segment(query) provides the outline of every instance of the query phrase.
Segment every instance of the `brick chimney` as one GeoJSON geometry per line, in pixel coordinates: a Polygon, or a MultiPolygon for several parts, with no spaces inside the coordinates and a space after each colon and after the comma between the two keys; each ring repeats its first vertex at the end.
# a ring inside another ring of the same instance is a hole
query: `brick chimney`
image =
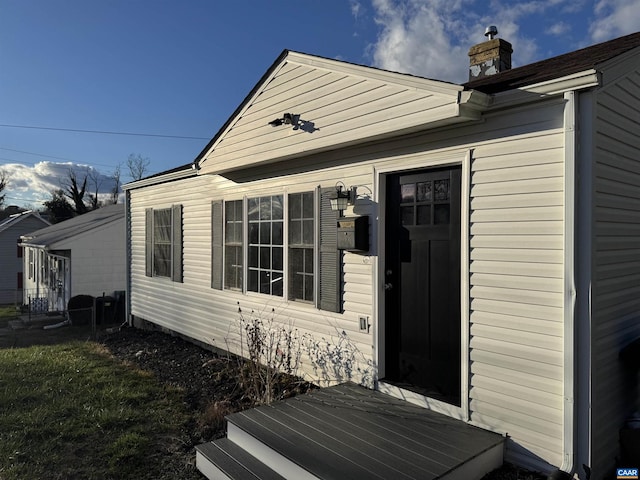
{"type": "Polygon", "coordinates": [[[513,51],[511,44],[503,39],[498,39],[493,37],[498,33],[496,26],[491,26],[486,29],[485,34],[489,39],[486,41],[470,48],[468,55],[470,59],[469,77],[469,81],[478,79],[511,69],[511,55],[513,51]]]}

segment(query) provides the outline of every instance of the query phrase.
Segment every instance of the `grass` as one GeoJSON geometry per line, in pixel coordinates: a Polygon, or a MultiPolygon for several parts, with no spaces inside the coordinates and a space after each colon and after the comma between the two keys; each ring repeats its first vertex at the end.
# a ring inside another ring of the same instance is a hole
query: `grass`
{"type": "Polygon", "coordinates": [[[17,318],[16,309],[15,305],[0,305],[0,328],[6,328],[9,321],[17,318]]]}
{"type": "Polygon", "coordinates": [[[124,365],[106,355],[99,345],[87,342],[71,342],[52,346],[39,346],[20,349],[0,349],[0,435],[0,480],[31,478],[63,479],[70,478],[89,479],[162,478],[168,472],[162,458],[180,448],[180,436],[189,420],[179,391],[167,389],[146,373],[124,365]]]}

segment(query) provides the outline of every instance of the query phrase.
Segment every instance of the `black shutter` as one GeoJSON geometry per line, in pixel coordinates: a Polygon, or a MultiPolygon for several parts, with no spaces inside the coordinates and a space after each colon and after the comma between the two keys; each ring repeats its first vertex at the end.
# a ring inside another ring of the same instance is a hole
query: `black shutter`
{"type": "Polygon", "coordinates": [[[319,262],[320,266],[319,281],[319,309],[334,312],[342,312],[341,276],[341,263],[342,257],[341,253],[337,248],[337,226],[338,212],[331,210],[330,201],[330,196],[335,193],[335,187],[328,188],[320,188],[320,235],[319,262]]]}
{"type": "Polygon", "coordinates": [[[153,276],[153,209],[148,207],[145,211],[145,275],[150,277],[153,276]]]}
{"type": "Polygon", "coordinates": [[[183,282],[183,233],[182,210],[182,205],[173,205],[172,208],[172,268],[171,279],[175,282],[183,282]]]}
{"type": "Polygon", "coordinates": [[[219,200],[212,202],[211,213],[211,220],[212,230],[211,234],[212,240],[212,252],[211,257],[212,261],[211,270],[211,287],[222,291],[223,287],[223,225],[223,201],[219,200]]]}

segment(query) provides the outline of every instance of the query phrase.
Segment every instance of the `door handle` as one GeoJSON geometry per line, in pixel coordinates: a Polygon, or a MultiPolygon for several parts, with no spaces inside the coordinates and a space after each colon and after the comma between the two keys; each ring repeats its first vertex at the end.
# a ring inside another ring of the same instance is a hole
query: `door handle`
{"type": "Polygon", "coordinates": [[[385,283],[384,285],[384,289],[385,291],[389,291],[392,290],[393,286],[391,283],[385,283]]]}

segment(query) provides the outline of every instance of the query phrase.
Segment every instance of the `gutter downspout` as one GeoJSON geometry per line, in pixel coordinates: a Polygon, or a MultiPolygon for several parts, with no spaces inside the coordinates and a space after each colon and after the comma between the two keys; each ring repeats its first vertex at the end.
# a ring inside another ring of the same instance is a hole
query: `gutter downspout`
{"type": "Polygon", "coordinates": [[[576,407],[576,334],[575,328],[576,288],[575,278],[576,242],[576,171],[578,107],[575,90],[563,93],[566,103],[564,111],[565,190],[564,201],[564,295],[564,360],[563,451],[563,462],[559,469],[572,475],[576,470],[576,452],[577,436],[576,407]]]}

